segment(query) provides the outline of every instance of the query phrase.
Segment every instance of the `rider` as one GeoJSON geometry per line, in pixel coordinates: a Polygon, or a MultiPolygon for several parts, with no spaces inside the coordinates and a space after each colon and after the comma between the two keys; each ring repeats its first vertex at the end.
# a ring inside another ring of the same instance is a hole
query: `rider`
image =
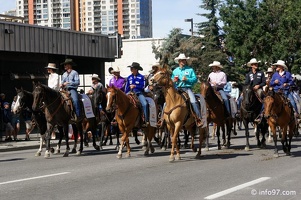
{"type": "MultiPolygon", "coordinates": [[[[255,59],[257,58],[252,58],[247,64],[248,67],[251,67],[251,69],[249,73],[246,76],[245,84],[247,85],[251,85],[257,94],[257,95],[261,102],[262,101],[264,97],[263,88],[266,84],[266,80],[264,72],[259,70],[258,67],[259,62],[255,59]]],[[[264,108],[264,104],[262,104],[262,108],[260,113],[255,120],[255,122],[260,123],[263,115],[262,113],[264,108]]]]}
{"type": "Polygon", "coordinates": [[[134,62],[129,66],[132,73],[132,74],[127,77],[126,84],[125,93],[134,92],[137,96],[142,106],[144,114],[145,119],[143,124],[142,125],[143,127],[147,127],[149,124],[149,108],[145,97],[143,93],[144,92],[145,84],[145,79],[143,75],[138,72],[139,70],[143,70],[139,63],[135,62],[134,62]]]}
{"type": "Polygon", "coordinates": [[[209,74],[208,79],[209,82],[211,86],[216,88],[217,92],[218,90],[222,98],[226,108],[229,115],[231,115],[230,104],[228,97],[223,89],[224,89],[224,87],[227,83],[227,78],[226,74],[222,71],[220,70],[224,67],[217,61],[213,61],[213,63],[209,64],[209,67],[213,67],[212,68],[213,71],[209,74]]]}
{"type": "Polygon", "coordinates": [[[91,87],[88,92],[89,95],[92,95],[94,93],[95,89],[99,87],[105,92],[105,89],[103,85],[100,81],[101,80],[98,75],[99,74],[92,74],[92,83],[91,87]]]}
{"type": "Polygon", "coordinates": [[[174,58],[175,62],[179,64],[179,66],[173,70],[171,79],[174,83],[176,88],[185,91],[188,95],[194,111],[196,115],[196,125],[200,128],[203,124],[201,118],[202,120],[202,118],[199,105],[196,100],[195,96],[191,89],[196,82],[197,82],[197,78],[193,68],[187,65],[187,60],[191,58],[190,57],[186,57],[185,54],[181,53],[178,57],[174,58]]]}
{"type": "Polygon", "coordinates": [[[291,73],[287,71],[287,66],[286,66],[284,61],[280,60],[278,60],[276,64],[275,62],[274,64],[276,67],[276,72],[274,73],[270,82],[270,86],[273,87],[274,91],[277,92],[280,90],[283,90],[283,93],[287,99],[288,97],[292,105],[296,114],[296,117],[299,118],[299,115],[296,103],[290,91],[290,87],[294,85],[293,77],[292,77],[291,73]]]}
{"type": "MultiPolygon", "coordinates": [[[[72,59],[67,58],[61,65],[64,65],[64,69],[65,71],[62,77],[60,88],[65,88],[70,92],[72,99],[73,104],[75,109],[76,117],[80,117],[81,113],[80,104],[78,96],[77,89],[80,83],[79,75],[77,71],[73,70],[73,66],[76,66],[72,59]]],[[[74,119],[75,121],[77,120],[75,119],[74,119]]]]}
{"type": "Polygon", "coordinates": [[[48,81],[48,87],[49,87],[57,91],[59,90],[59,75],[54,71],[57,70],[56,65],[55,63],[49,63],[47,67],[45,67],[45,68],[49,74],[48,81]]]}
{"type": "Polygon", "coordinates": [[[109,87],[115,86],[117,88],[124,92],[125,90],[125,86],[126,82],[125,77],[124,79],[121,75],[120,77],[120,71],[119,67],[116,67],[112,68],[111,72],[113,75],[114,76],[110,79],[109,83],[109,87]]]}

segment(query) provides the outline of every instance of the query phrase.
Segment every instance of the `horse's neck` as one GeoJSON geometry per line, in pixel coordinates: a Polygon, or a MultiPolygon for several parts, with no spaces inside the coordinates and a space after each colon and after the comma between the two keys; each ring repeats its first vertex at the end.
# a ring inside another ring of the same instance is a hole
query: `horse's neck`
{"type": "Polygon", "coordinates": [[[118,105],[118,109],[122,112],[124,112],[131,103],[129,97],[123,92],[119,90],[115,91],[117,92],[116,104],[118,105]]]}
{"type": "Polygon", "coordinates": [[[47,105],[51,104],[59,98],[63,96],[58,92],[52,92],[51,90],[51,94],[50,92],[48,96],[47,94],[47,97],[43,99],[45,104],[46,105],[47,105]]]}
{"type": "Polygon", "coordinates": [[[174,87],[167,87],[169,88],[165,88],[164,92],[164,96],[166,101],[166,105],[172,105],[182,103],[184,103],[184,101],[181,95],[178,93],[174,87]]]}
{"type": "Polygon", "coordinates": [[[24,93],[26,96],[26,101],[23,103],[25,103],[25,107],[27,107],[31,109],[33,102],[33,94],[27,91],[24,91],[24,93]]]}

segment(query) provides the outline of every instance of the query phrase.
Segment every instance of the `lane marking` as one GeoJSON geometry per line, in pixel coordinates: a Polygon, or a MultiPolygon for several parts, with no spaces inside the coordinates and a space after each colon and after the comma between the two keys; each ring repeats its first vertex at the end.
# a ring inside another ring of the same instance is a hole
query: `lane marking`
{"type": "Polygon", "coordinates": [[[271,178],[272,177],[262,177],[260,178],[246,183],[230,188],[225,190],[214,194],[206,197],[203,199],[215,199],[220,197],[237,191],[244,188],[248,187],[252,185],[254,185],[267,180],[271,178]]]}
{"type": "Polygon", "coordinates": [[[38,179],[50,177],[63,175],[71,173],[72,172],[61,172],[63,173],[52,174],[41,176],[33,177],[29,178],[21,179],[10,181],[0,183],[0,185],[8,184],[13,183],[25,181],[38,179]]]}

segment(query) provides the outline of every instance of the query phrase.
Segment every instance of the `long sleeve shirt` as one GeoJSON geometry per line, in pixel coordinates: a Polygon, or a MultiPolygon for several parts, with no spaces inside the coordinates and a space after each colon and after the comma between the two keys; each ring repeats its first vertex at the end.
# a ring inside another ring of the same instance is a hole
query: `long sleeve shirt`
{"type": "Polygon", "coordinates": [[[135,77],[132,73],[130,76],[128,76],[126,84],[125,93],[128,93],[131,89],[130,90],[130,85],[137,85],[135,86],[137,87],[133,88],[133,92],[138,93],[140,93],[144,91],[145,85],[145,79],[143,75],[138,73],[135,77]]]}
{"type": "Polygon", "coordinates": [[[177,68],[173,70],[171,79],[172,78],[173,80],[175,76],[178,76],[178,81],[174,83],[176,88],[182,88],[180,87],[187,88],[192,88],[195,83],[197,82],[197,78],[195,73],[193,69],[189,66],[186,65],[181,68],[182,67],[177,67],[177,68]],[[184,76],[186,77],[186,81],[182,81],[182,80],[184,76]]]}
{"type": "Polygon", "coordinates": [[[208,77],[209,83],[210,83],[212,87],[213,86],[217,87],[219,89],[223,89],[227,82],[227,78],[226,74],[222,71],[219,70],[215,72],[211,72],[208,77]],[[213,84],[215,81],[216,85],[213,84]]]}
{"type": "Polygon", "coordinates": [[[253,87],[256,85],[260,85],[260,89],[261,88],[266,85],[266,81],[265,74],[261,71],[256,71],[254,74],[251,70],[246,76],[245,84],[247,85],[251,85],[253,87]]]}
{"type": "Polygon", "coordinates": [[[48,83],[48,87],[52,88],[53,89],[58,91],[59,89],[59,75],[56,73],[51,73],[49,74],[48,83]]]}
{"type": "Polygon", "coordinates": [[[69,74],[67,71],[63,74],[61,84],[66,83],[64,82],[69,82],[69,84],[65,87],[68,89],[77,89],[80,83],[79,76],[77,72],[78,71],[72,70],[69,74]]]}
{"type": "Polygon", "coordinates": [[[277,72],[274,73],[270,82],[270,86],[274,88],[274,91],[278,91],[279,89],[288,90],[290,89],[290,86],[294,85],[293,79],[291,73],[286,71],[283,71],[285,72],[281,75],[277,72]],[[283,84],[286,83],[289,85],[285,87],[284,88],[283,84]],[[275,79],[276,80],[280,81],[277,83],[275,83],[275,79]]]}
{"type": "Polygon", "coordinates": [[[234,98],[235,98],[236,101],[239,97],[239,88],[235,87],[231,89],[230,96],[234,98]]]}
{"type": "Polygon", "coordinates": [[[122,91],[124,92],[125,90],[125,86],[126,82],[125,78],[124,78],[120,76],[116,79],[115,77],[112,77],[109,82],[109,86],[111,87],[114,86],[118,88],[122,91]]]}

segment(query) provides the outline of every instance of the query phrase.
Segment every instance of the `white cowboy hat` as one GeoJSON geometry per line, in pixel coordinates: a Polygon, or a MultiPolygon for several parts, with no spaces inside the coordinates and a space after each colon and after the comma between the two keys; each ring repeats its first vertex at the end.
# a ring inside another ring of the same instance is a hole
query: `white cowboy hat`
{"type": "Polygon", "coordinates": [[[184,53],[180,53],[182,54],[178,54],[180,55],[173,60],[177,63],[178,63],[178,60],[186,60],[190,59],[190,57],[186,57],[184,53]]]}
{"type": "Polygon", "coordinates": [[[256,58],[252,58],[247,64],[248,67],[251,67],[252,64],[257,64],[261,62],[259,61],[257,61],[256,58]]]}
{"type": "Polygon", "coordinates": [[[209,64],[209,67],[211,67],[215,66],[220,68],[224,68],[223,67],[220,63],[221,62],[216,61],[213,61],[213,63],[209,64]]]}
{"type": "Polygon", "coordinates": [[[114,67],[113,66],[113,70],[111,70],[111,73],[118,72],[120,72],[120,70],[118,66],[114,67]]]}
{"type": "Polygon", "coordinates": [[[51,69],[56,70],[57,68],[56,69],[56,64],[54,63],[48,63],[48,66],[44,68],[47,69],[51,69]]]}
{"type": "Polygon", "coordinates": [[[274,71],[272,67],[269,67],[266,72],[267,73],[273,73],[274,71]]]}
{"type": "Polygon", "coordinates": [[[96,74],[92,74],[92,77],[90,78],[100,80],[99,76],[96,74]]]}
{"type": "Polygon", "coordinates": [[[278,60],[277,63],[272,64],[276,66],[281,66],[285,68],[287,68],[287,66],[286,66],[284,61],[282,60],[278,60]]]}
{"type": "Polygon", "coordinates": [[[152,64],[152,67],[159,67],[160,65],[160,63],[158,62],[154,62],[156,63],[152,64]]]}

